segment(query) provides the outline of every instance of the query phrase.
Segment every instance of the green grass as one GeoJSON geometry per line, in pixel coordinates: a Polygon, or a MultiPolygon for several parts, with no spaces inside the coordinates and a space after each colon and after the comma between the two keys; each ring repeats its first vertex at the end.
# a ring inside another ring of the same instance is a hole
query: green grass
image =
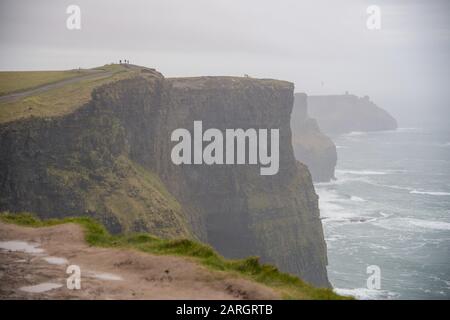
{"type": "Polygon", "coordinates": [[[86,70],[66,70],[64,71],[12,71],[0,72],[0,96],[12,93],[30,89],[46,84],[48,84],[75,77],[87,74],[86,70]]]}
{"type": "MultiPolygon", "coordinates": [[[[105,84],[131,77],[134,73],[121,66],[112,65],[103,67],[103,71],[110,71],[113,73],[107,75],[99,73],[97,77],[85,79],[56,88],[51,89],[22,98],[18,100],[8,101],[0,103],[0,123],[12,121],[19,119],[27,118],[31,116],[40,117],[51,117],[60,116],[72,112],[91,100],[91,94],[94,89],[105,84]]],[[[2,90],[2,82],[0,78],[0,90],[2,90]]]]}
{"type": "MultiPolygon", "coordinates": [[[[55,165],[49,165],[46,170],[49,183],[56,189],[63,190],[66,196],[65,201],[70,203],[74,199],[84,199],[85,210],[107,212],[121,227],[122,232],[126,233],[135,230],[145,231],[162,238],[194,238],[179,203],[167,190],[157,175],[136,163],[123,154],[114,158],[113,162],[106,165],[102,162],[101,155],[104,151],[97,147],[98,152],[85,158],[79,158],[83,156],[76,152],[66,155],[70,165],[61,166],[55,165]],[[71,193],[73,197],[68,196],[71,193]]],[[[83,133],[90,137],[94,137],[99,145],[111,145],[116,141],[113,137],[117,134],[112,130],[103,131],[94,127],[95,132],[89,133],[84,129],[83,133]],[[99,139],[109,139],[113,139],[105,142],[99,139]]],[[[84,137],[80,135],[80,139],[73,143],[74,150],[81,150],[84,137]]],[[[93,118],[94,123],[98,120],[93,118]]]]}
{"type": "Polygon", "coordinates": [[[65,223],[75,223],[81,225],[85,231],[85,239],[88,244],[95,246],[114,248],[126,248],[135,249],[145,252],[155,254],[180,256],[189,258],[213,270],[226,272],[252,280],[272,288],[281,294],[284,299],[350,299],[336,294],[330,289],[316,288],[304,282],[296,276],[280,272],[274,266],[260,263],[258,257],[250,257],[246,259],[234,260],[226,259],[218,254],[209,246],[195,241],[184,239],[171,240],[161,239],[148,234],[137,233],[122,235],[112,235],[101,225],[89,217],[77,217],[58,219],[41,220],[28,213],[17,213],[13,214],[5,212],[0,214],[0,221],[31,227],[44,227],[57,225],[65,223]]]}
{"type": "Polygon", "coordinates": [[[91,69],[79,69],[55,71],[0,71],[0,96],[32,89],[43,85],[50,84],[63,80],[91,74],[95,71],[101,71],[118,72],[126,70],[123,65],[115,64],[111,64],[91,69]]]}
{"type": "MultiPolygon", "coordinates": [[[[99,71],[112,72],[110,73],[99,72],[98,75],[88,79],[81,79],[73,83],[66,84],[62,87],[54,88],[15,100],[0,102],[0,123],[8,122],[33,116],[38,117],[52,117],[64,115],[72,112],[91,100],[91,94],[93,89],[105,84],[121,80],[132,76],[136,72],[121,65],[106,65],[95,69],[99,71]]],[[[8,76],[8,72],[0,72],[0,92],[7,92],[13,89],[20,91],[30,89],[32,84],[41,85],[56,82],[63,79],[88,74],[86,70],[82,71],[39,71],[39,80],[22,80],[17,83],[8,76]],[[52,75],[56,72],[60,76],[52,75]],[[48,76],[44,76],[47,72],[48,76]]],[[[12,78],[32,78],[26,74],[30,72],[13,72],[17,74],[12,78]]]]}

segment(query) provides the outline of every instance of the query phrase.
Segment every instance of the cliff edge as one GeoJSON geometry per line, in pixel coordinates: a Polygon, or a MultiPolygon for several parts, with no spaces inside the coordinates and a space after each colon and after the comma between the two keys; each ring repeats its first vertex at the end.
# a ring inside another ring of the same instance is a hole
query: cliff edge
{"type": "MultiPolygon", "coordinates": [[[[31,110],[31,114],[20,118],[8,117],[8,121],[0,123],[0,166],[5,169],[0,172],[0,210],[36,212],[42,218],[87,215],[101,221],[113,233],[136,231],[149,232],[163,238],[189,237],[199,239],[210,244],[226,257],[237,258],[258,255],[262,261],[273,263],[283,271],[292,273],[317,286],[329,286],[326,270],[327,258],[317,199],[308,169],[295,160],[291,142],[290,116],[293,103],[293,84],[283,81],[228,77],[208,77],[167,79],[153,69],[135,67],[120,78],[92,87],[90,99],[77,107],[69,106],[64,113],[47,110],[44,115],[31,110]],[[280,132],[280,161],[278,175],[261,176],[257,165],[226,166],[190,165],[174,165],[170,159],[171,148],[170,133],[176,128],[192,128],[193,120],[202,120],[204,128],[278,128],[280,132]]],[[[22,109],[28,112],[24,98],[22,109]]],[[[45,94],[58,93],[59,88],[45,94]]]]}

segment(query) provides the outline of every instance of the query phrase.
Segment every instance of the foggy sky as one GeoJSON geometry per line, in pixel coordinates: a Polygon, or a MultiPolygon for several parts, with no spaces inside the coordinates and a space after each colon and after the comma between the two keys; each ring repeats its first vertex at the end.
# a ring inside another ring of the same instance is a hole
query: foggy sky
{"type": "Polygon", "coordinates": [[[422,114],[431,114],[438,118],[448,118],[450,38],[450,0],[346,0],[310,1],[288,0],[154,0],[141,1],[56,0],[0,0],[0,70],[33,70],[66,69],[97,66],[127,58],[132,63],[156,68],[166,76],[233,75],[289,80],[295,83],[296,91],[311,94],[335,94],[347,91],[359,95],[368,95],[379,105],[389,110],[406,123],[412,118],[423,119],[422,114]],[[71,3],[81,7],[82,29],[69,31],[66,27],[66,9],[71,3]],[[382,11],[382,30],[372,31],[366,28],[367,6],[379,5],[382,11]]]}

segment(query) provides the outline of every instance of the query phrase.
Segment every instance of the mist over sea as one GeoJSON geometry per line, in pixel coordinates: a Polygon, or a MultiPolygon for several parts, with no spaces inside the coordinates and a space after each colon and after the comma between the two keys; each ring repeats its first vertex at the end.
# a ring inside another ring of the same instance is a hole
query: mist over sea
{"type": "Polygon", "coordinates": [[[450,299],[450,210],[450,129],[401,128],[395,131],[372,133],[352,133],[332,138],[337,146],[338,158],[336,174],[337,180],[329,183],[316,183],[328,250],[329,265],[328,270],[329,278],[336,291],[343,294],[350,294],[362,299],[450,299]],[[369,276],[365,271],[368,265],[378,265],[381,270],[381,290],[367,290],[366,281],[369,276]]]}

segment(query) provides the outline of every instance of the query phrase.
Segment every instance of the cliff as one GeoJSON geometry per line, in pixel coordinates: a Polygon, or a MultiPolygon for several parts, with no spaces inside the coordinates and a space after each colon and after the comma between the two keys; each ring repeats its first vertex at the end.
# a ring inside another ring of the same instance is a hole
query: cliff
{"type": "Polygon", "coordinates": [[[145,231],[166,238],[191,237],[210,243],[225,256],[233,258],[257,255],[264,262],[271,262],[282,270],[296,274],[311,283],[320,286],[329,286],[326,271],[326,250],[319,213],[317,199],[307,167],[296,161],[292,150],[289,120],[293,102],[293,84],[281,81],[225,77],[213,77],[166,79],[153,69],[142,68],[129,76],[94,88],[90,100],[69,113],[43,117],[30,116],[0,124],[0,165],[3,169],[0,174],[0,210],[36,212],[41,218],[89,215],[101,221],[113,232],[145,231]],[[280,170],[275,176],[261,176],[258,167],[253,165],[223,166],[193,165],[174,165],[170,159],[171,148],[170,133],[176,128],[192,128],[193,120],[202,120],[204,128],[280,128],[280,170]]]}
{"type": "Polygon", "coordinates": [[[303,93],[296,93],[293,110],[291,118],[292,142],[295,156],[297,160],[307,165],[314,181],[319,182],[327,182],[334,178],[334,172],[337,160],[337,155],[336,148],[332,140],[321,132],[316,120],[308,117],[307,99],[307,95],[303,93]]]}
{"type": "Polygon", "coordinates": [[[82,215],[91,216],[99,220],[114,233],[129,231],[147,231],[162,237],[187,237],[191,235],[179,203],[171,196],[155,173],[144,168],[145,160],[149,163],[154,163],[155,154],[150,149],[154,144],[152,131],[156,125],[154,116],[155,107],[160,105],[158,86],[163,80],[163,76],[156,72],[150,71],[137,77],[101,86],[93,91],[91,100],[74,111],[63,116],[41,117],[32,116],[1,124],[0,129],[0,165],[3,169],[0,173],[0,206],[3,210],[36,212],[40,217],[46,218],[82,215]],[[130,102],[130,109],[123,101],[125,94],[134,101],[130,102]]]}
{"type": "Polygon", "coordinates": [[[338,134],[347,133],[355,131],[374,131],[393,130],[397,128],[397,122],[389,113],[372,102],[367,96],[362,98],[349,94],[343,95],[309,96],[308,99],[309,112],[310,116],[317,120],[320,128],[326,133],[333,134],[338,134]]]}

